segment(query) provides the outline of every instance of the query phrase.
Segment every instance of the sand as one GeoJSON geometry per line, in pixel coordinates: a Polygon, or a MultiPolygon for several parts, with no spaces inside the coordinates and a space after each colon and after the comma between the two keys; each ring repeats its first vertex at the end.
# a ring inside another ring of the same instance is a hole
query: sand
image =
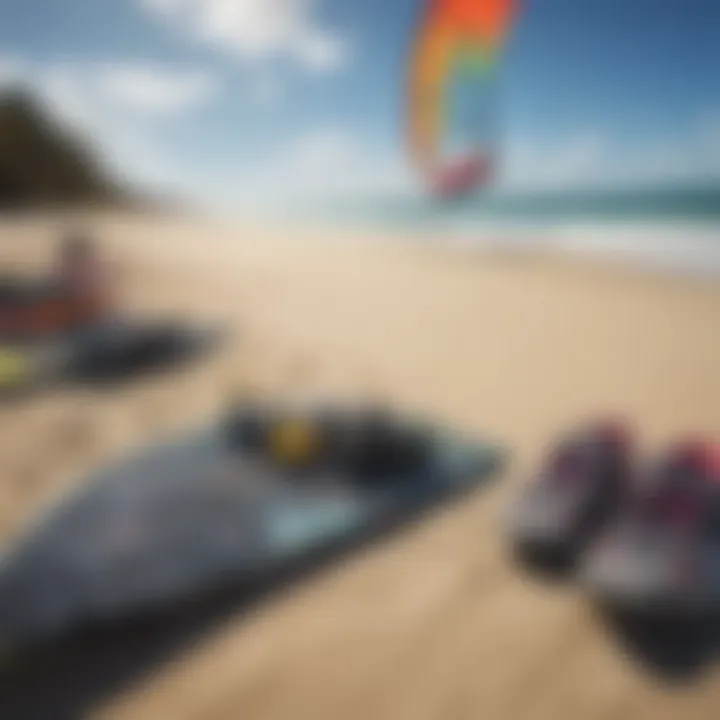
{"type": "MultiPolygon", "coordinates": [[[[165,438],[177,429],[210,417],[239,393],[258,390],[282,396],[310,392],[381,397],[509,445],[514,461],[496,485],[424,522],[226,623],[122,694],[108,699],[93,717],[117,720],[334,720],[474,718],[532,720],[716,718],[720,692],[714,667],[677,689],[648,670],[572,585],[549,585],[530,580],[509,563],[499,526],[504,508],[552,435],[570,424],[607,412],[627,414],[636,422],[643,451],[649,456],[662,444],[694,432],[720,436],[720,287],[712,282],[650,275],[579,261],[522,254],[502,255],[385,238],[234,227],[212,221],[106,217],[96,221],[102,236],[123,265],[128,303],[148,311],[224,320],[237,330],[237,338],[222,354],[188,370],[106,393],[50,392],[0,410],[0,533],[8,543],[40,508],[79,483],[84,473],[144,442],[165,438]]],[[[14,219],[0,225],[0,244],[6,264],[30,267],[46,258],[57,221],[14,219]]]]}

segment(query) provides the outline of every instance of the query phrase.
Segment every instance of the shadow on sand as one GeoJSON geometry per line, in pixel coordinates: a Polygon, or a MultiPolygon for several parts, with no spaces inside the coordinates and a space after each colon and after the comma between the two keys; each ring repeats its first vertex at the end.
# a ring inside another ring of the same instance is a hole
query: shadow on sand
{"type": "Polygon", "coordinates": [[[230,615],[250,611],[258,602],[287,588],[290,584],[319,571],[353,551],[359,551],[427,517],[441,505],[448,505],[484,488],[497,474],[501,464],[501,459],[480,483],[430,498],[350,537],[340,540],[277,571],[190,600],[186,600],[112,624],[88,628],[53,642],[25,650],[6,660],[0,667],[0,719],[5,720],[74,720],[86,717],[96,705],[142,681],[177,654],[190,648],[209,633],[220,628],[230,615]]]}
{"type": "Polygon", "coordinates": [[[536,581],[553,584],[563,584],[572,580],[577,566],[577,559],[568,553],[557,550],[538,549],[532,546],[514,544],[510,549],[511,559],[522,571],[528,577],[536,581]]]}
{"type": "Polygon", "coordinates": [[[601,608],[601,618],[623,653],[651,676],[669,685],[681,686],[690,684],[698,680],[720,656],[720,620],[716,617],[678,618],[656,615],[652,616],[619,611],[615,609],[601,608]]]}
{"type": "MultiPolygon", "coordinates": [[[[708,617],[683,618],[658,613],[624,612],[616,608],[598,606],[598,615],[605,628],[613,637],[621,652],[628,657],[649,675],[669,685],[687,685],[699,679],[703,673],[720,655],[720,617],[708,617]]],[[[526,575],[533,580],[556,585],[562,585],[574,581],[577,559],[555,553],[545,553],[525,548],[513,548],[514,560],[526,575]]]]}

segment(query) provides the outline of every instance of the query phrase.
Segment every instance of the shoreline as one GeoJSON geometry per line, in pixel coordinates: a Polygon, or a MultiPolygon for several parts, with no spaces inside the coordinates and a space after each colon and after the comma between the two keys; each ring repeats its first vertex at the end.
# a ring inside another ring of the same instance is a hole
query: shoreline
{"type": "MultiPolygon", "coordinates": [[[[505,218],[454,216],[450,213],[431,215],[424,219],[380,218],[300,212],[281,222],[266,210],[250,215],[255,225],[275,228],[285,233],[314,231],[364,239],[381,237],[406,242],[489,250],[495,253],[528,253],[561,256],[586,257],[589,261],[619,266],[626,265],[640,271],[670,275],[714,278],[720,276],[720,219],[694,216],[664,220],[650,217],[622,218],[505,218]]],[[[230,227],[248,220],[231,213],[216,215],[216,221],[230,227]]]]}
{"type": "Polygon", "coordinates": [[[648,221],[623,221],[595,223],[591,221],[566,223],[545,221],[537,223],[520,222],[485,223],[479,220],[475,229],[449,227],[441,230],[430,227],[416,228],[410,226],[372,229],[360,223],[366,233],[391,233],[410,242],[417,242],[419,237],[426,243],[463,248],[469,251],[484,250],[501,254],[533,254],[539,256],[565,257],[646,272],[680,277],[684,276],[714,278],[720,277],[720,223],[703,221],[666,224],[648,221]]]}

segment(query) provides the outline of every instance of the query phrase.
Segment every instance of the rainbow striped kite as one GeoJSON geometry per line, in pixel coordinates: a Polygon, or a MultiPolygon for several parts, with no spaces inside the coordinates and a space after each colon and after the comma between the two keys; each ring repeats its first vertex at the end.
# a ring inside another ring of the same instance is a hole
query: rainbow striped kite
{"type": "Polygon", "coordinates": [[[418,34],[414,44],[410,65],[408,134],[411,156],[436,192],[444,196],[458,196],[488,183],[492,180],[494,161],[494,122],[495,108],[494,83],[498,58],[516,14],[519,0],[425,0],[418,34]]]}

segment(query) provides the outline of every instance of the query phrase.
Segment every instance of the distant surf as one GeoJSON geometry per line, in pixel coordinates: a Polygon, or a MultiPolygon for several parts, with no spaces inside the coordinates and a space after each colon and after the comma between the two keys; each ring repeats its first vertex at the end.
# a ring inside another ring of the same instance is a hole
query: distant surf
{"type": "Polygon", "coordinates": [[[497,194],[455,202],[439,203],[417,196],[355,199],[333,205],[326,217],[334,224],[348,223],[377,231],[390,230],[418,238],[472,247],[489,247],[503,251],[542,249],[580,254],[666,272],[687,273],[715,276],[720,274],[720,184],[670,188],[554,194],[497,194]]]}

